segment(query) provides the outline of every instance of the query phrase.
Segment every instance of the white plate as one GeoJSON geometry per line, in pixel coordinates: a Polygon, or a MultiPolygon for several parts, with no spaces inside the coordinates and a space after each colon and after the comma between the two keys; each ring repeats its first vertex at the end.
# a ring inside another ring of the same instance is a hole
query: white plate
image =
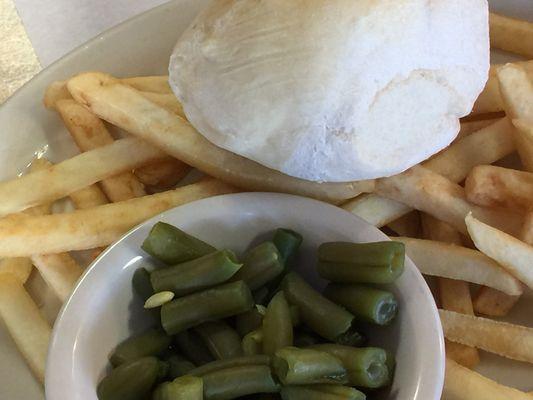
{"type": "MultiPolygon", "coordinates": [[[[326,282],[320,278],[316,270],[316,250],[320,244],[329,241],[373,242],[387,240],[384,234],[361,219],[341,209],[315,200],[291,195],[271,193],[241,193],[208,198],[181,206],[153,218],[131,231],[101,256],[81,279],[73,294],[68,301],[54,330],[46,372],[46,392],[48,400],[96,400],[95,387],[102,377],[110,353],[117,343],[143,330],[142,305],[133,295],[131,279],[135,270],[141,265],[146,254],[139,248],[155,222],[163,221],[177,226],[218,248],[230,248],[240,255],[249,247],[250,243],[256,243],[271,235],[272,231],[281,226],[293,229],[301,233],[304,239],[297,269],[306,280],[317,288],[322,288],[326,282]],[[100,295],[94,296],[96,286],[100,295]]],[[[404,274],[390,287],[398,299],[400,312],[393,324],[385,329],[372,327],[364,331],[369,337],[372,345],[382,346],[396,354],[397,367],[390,393],[383,392],[375,399],[392,398],[400,400],[439,400],[444,376],[443,339],[438,314],[430,292],[423,278],[412,262],[407,258],[404,274]]]]}
{"type": "MultiPolygon", "coordinates": [[[[120,76],[148,75],[165,73],[169,54],[177,37],[208,0],[174,0],[116,27],[86,44],[45,70],[18,92],[0,108],[0,179],[8,179],[23,171],[36,152],[44,150],[52,161],[60,161],[76,153],[76,149],[55,113],[45,110],[41,103],[44,89],[52,81],[66,78],[75,73],[86,70],[102,70],[120,76]]],[[[43,400],[43,391],[26,367],[4,327],[0,325],[0,399],[43,400]]],[[[533,366],[505,360],[484,354],[480,371],[501,382],[527,390],[533,390],[533,366]]],[[[500,12],[533,21],[533,0],[492,0],[491,4],[500,12]]],[[[38,299],[49,319],[53,320],[58,310],[58,301],[49,293],[33,289],[44,288],[38,279],[34,279],[31,286],[38,299]]],[[[533,297],[530,292],[511,313],[510,320],[533,327],[531,312],[533,308],[533,297]]]]}

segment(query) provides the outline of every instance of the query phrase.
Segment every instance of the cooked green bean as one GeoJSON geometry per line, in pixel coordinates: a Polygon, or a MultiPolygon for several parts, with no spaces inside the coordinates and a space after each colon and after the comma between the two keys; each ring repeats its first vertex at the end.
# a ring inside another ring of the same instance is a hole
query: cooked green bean
{"type": "Polygon", "coordinates": [[[227,400],[256,393],[275,393],[280,391],[279,385],[275,381],[268,366],[260,365],[248,365],[246,366],[236,367],[219,370],[203,375],[204,387],[204,398],[207,400],[227,400]]]}
{"type": "Polygon", "coordinates": [[[293,262],[298,250],[302,244],[303,238],[301,234],[292,230],[284,228],[278,228],[275,232],[273,238],[273,242],[277,248],[281,256],[284,265],[289,265],[293,262]]]}
{"type": "Polygon", "coordinates": [[[198,376],[202,376],[208,373],[224,369],[235,367],[247,366],[254,365],[264,365],[268,366],[270,363],[270,357],[263,355],[254,355],[250,356],[246,356],[229,359],[213,361],[209,363],[194,369],[189,372],[190,375],[198,376]]]}
{"type": "Polygon", "coordinates": [[[182,353],[197,366],[201,366],[214,360],[213,356],[201,338],[191,331],[184,331],[177,334],[174,338],[175,344],[182,353]]]}
{"type": "Polygon", "coordinates": [[[202,290],[214,286],[218,285],[228,280],[241,268],[242,264],[238,263],[236,256],[231,250],[220,250],[195,259],[166,268],[155,269],[150,275],[150,280],[153,288],[156,292],[165,291],[172,291],[177,297],[182,296],[202,290]]]}
{"type": "Polygon", "coordinates": [[[162,373],[162,369],[164,369],[166,365],[154,357],[144,357],[133,361],[127,362],[114,369],[102,379],[97,388],[97,396],[99,400],[143,400],[150,392],[162,373]]]}
{"type": "Polygon", "coordinates": [[[355,315],[359,319],[372,323],[380,325],[386,325],[392,321],[396,315],[398,307],[397,302],[393,294],[390,292],[358,284],[345,285],[339,284],[329,284],[324,291],[324,295],[331,300],[343,306],[355,315]]]}
{"type": "Polygon", "coordinates": [[[255,330],[261,327],[263,319],[263,314],[259,310],[257,305],[250,310],[244,313],[240,314],[235,317],[235,323],[236,329],[240,336],[242,337],[254,330],[255,330]]]}
{"type": "Polygon", "coordinates": [[[300,331],[295,332],[294,337],[294,346],[299,347],[306,347],[311,346],[317,344],[321,342],[321,338],[313,333],[300,330],[300,331]]]}
{"type": "Polygon", "coordinates": [[[111,363],[115,367],[129,361],[149,356],[158,356],[168,349],[171,343],[172,339],[162,331],[154,329],[150,329],[142,334],[128,338],[119,344],[114,350],[110,356],[109,359],[111,363]]]}
{"type": "Polygon", "coordinates": [[[331,383],[343,384],[348,382],[347,376],[347,372],[341,361],[337,358],[328,353],[312,349],[301,349],[294,347],[286,347],[277,351],[273,358],[273,368],[277,376],[284,385],[303,385],[308,384],[331,383]]]}
{"type": "Polygon", "coordinates": [[[341,307],[327,299],[309,285],[296,273],[292,272],[285,277],[282,283],[282,287],[289,302],[299,307],[300,319],[310,328],[321,336],[329,340],[337,342],[340,341],[346,342],[355,338],[362,338],[355,330],[354,332],[352,325],[354,321],[354,316],[350,313],[341,307]]]}
{"type": "Polygon", "coordinates": [[[277,350],[288,346],[292,346],[293,342],[293,325],[291,311],[282,291],[279,291],[270,302],[267,308],[266,313],[263,319],[262,327],[263,335],[263,353],[269,355],[273,355],[277,350]]]}
{"type": "Polygon", "coordinates": [[[216,359],[225,359],[238,357],[243,355],[243,352],[241,344],[241,339],[237,332],[224,321],[205,322],[194,329],[204,341],[211,352],[216,359]]]}
{"type": "Polygon", "coordinates": [[[174,379],[188,374],[191,370],[195,369],[195,365],[190,361],[183,357],[177,354],[174,354],[164,359],[169,365],[169,370],[167,376],[170,379],[174,379]]]}
{"type": "Polygon", "coordinates": [[[325,243],[319,246],[318,253],[319,262],[318,271],[323,278],[337,283],[393,283],[402,273],[404,268],[405,252],[405,245],[399,242],[385,241],[386,242],[364,243],[336,242],[325,243]]]}
{"type": "Polygon", "coordinates": [[[297,305],[290,305],[289,307],[291,320],[292,322],[293,327],[297,327],[301,324],[301,320],[299,308],[297,305]]]}
{"type": "Polygon", "coordinates": [[[279,275],[283,271],[283,267],[280,254],[275,245],[271,242],[265,242],[248,251],[244,257],[243,266],[234,276],[232,280],[242,280],[247,283],[251,290],[255,290],[260,288],[264,285],[272,280],[279,275]]]}
{"type": "Polygon", "coordinates": [[[198,325],[204,322],[225,318],[245,312],[252,308],[254,303],[250,290],[246,284],[241,281],[226,284],[182,297],[165,304],[161,308],[161,316],[162,326],[168,334],[173,335],[187,329],[198,325]]]}
{"type": "Polygon", "coordinates": [[[253,291],[253,295],[255,303],[260,305],[264,305],[268,302],[269,296],[269,289],[265,286],[253,291]]]}
{"type": "Polygon", "coordinates": [[[337,385],[311,385],[307,386],[286,386],[281,389],[281,394],[282,400],[365,400],[366,398],[365,394],[354,388],[337,385]]]}
{"type": "Polygon", "coordinates": [[[200,377],[186,376],[182,376],[170,382],[166,382],[159,385],[153,393],[152,400],[203,400],[203,381],[200,377]]]}
{"type": "Polygon", "coordinates": [[[243,351],[246,356],[251,356],[263,353],[262,352],[263,346],[262,347],[263,339],[263,333],[261,329],[258,330],[254,330],[243,337],[242,342],[242,347],[243,351]]]}
{"type": "Polygon", "coordinates": [[[158,222],[152,228],[148,236],[140,247],[149,254],[159,260],[169,265],[180,263],[194,259],[216,251],[214,247],[190,235],[176,227],[162,222],[158,222]]]}
{"type": "Polygon", "coordinates": [[[150,279],[150,273],[143,267],[136,269],[133,275],[132,280],[132,285],[134,290],[136,294],[140,296],[143,301],[145,301],[154,294],[154,290],[151,284],[150,279]]]}
{"type": "Polygon", "coordinates": [[[392,376],[392,372],[387,365],[387,352],[380,348],[366,347],[368,348],[357,348],[332,344],[321,344],[310,347],[313,349],[325,352],[334,356],[341,360],[348,372],[349,384],[355,386],[369,388],[377,388],[385,386],[389,383],[392,376]]]}

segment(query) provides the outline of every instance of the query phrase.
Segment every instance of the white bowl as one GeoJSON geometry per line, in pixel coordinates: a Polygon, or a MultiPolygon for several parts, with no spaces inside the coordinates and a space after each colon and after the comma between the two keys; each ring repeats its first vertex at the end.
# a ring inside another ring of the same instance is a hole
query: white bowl
{"type": "MultiPolygon", "coordinates": [[[[65,304],[55,325],[49,351],[46,374],[46,399],[51,400],[97,400],[95,389],[108,364],[108,354],[123,339],[146,328],[147,323],[142,314],[142,305],[133,294],[131,282],[132,275],[146,256],[139,247],[155,222],[164,220],[220,248],[229,248],[241,253],[254,241],[264,237],[278,227],[288,227],[300,232],[304,238],[298,270],[314,287],[321,288],[325,282],[316,274],[315,255],[318,244],[338,240],[365,242],[389,240],[384,234],[361,219],[341,209],[318,201],[290,195],[266,193],[243,193],[208,198],[176,208],[151,219],[131,231],[102,254],[85,273],[70,298],[65,304]]],[[[381,345],[395,352],[397,363],[397,369],[390,393],[379,394],[376,398],[403,400],[438,400],[442,390],[445,360],[442,330],[436,306],[424,279],[411,261],[407,259],[405,271],[392,288],[399,300],[399,316],[390,327],[373,329],[370,339],[372,344],[381,345]]]]}

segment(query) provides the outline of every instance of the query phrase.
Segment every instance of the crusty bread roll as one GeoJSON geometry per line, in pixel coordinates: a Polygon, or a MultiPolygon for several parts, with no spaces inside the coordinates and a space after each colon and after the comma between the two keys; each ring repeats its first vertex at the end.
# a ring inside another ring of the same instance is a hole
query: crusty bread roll
{"type": "Polygon", "coordinates": [[[187,118],[204,136],[217,145],[292,176],[317,181],[345,181],[383,177],[399,173],[429,157],[448,145],[459,132],[459,118],[468,114],[487,80],[489,65],[488,9],[487,0],[215,0],[194,22],[177,42],[170,61],[170,84],[183,105],[187,118]]]}

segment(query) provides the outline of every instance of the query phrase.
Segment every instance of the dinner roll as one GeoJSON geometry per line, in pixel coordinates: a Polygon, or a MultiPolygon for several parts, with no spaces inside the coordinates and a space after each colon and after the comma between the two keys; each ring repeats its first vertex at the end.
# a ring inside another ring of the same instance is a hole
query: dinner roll
{"type": "Polygon", "coordinates": [[[445,148],[459,132],[459,118],[468,114],[487,80],[489,67],[488,7],[486,0],[215,0],[196,19],[180,38],[171,57],[169,69],[171,87],[183,105],[186,116],[198,131],[216,145],[292,176],[315,181],[347,181],[383,177],[399,173],[445,148]]]}

